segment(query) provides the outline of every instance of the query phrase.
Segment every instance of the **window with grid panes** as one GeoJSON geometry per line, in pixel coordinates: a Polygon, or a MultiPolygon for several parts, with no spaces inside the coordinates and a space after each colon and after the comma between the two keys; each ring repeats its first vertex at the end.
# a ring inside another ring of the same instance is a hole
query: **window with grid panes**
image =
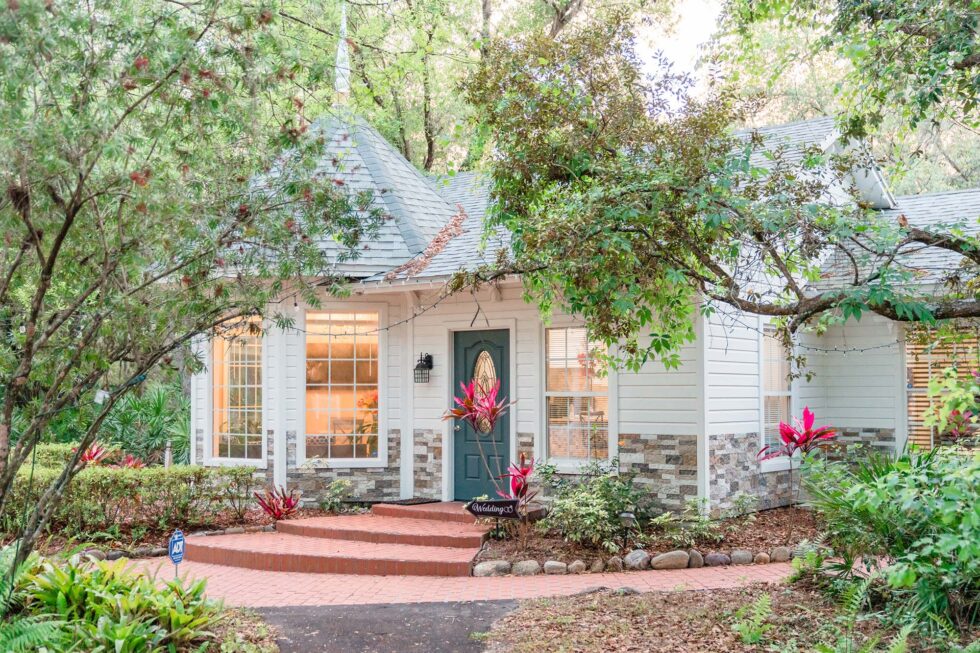
{"type": "Polygon", "coordinates": [[[379,454],[379,313],[370,311],[319,311],[306,313],[306,431],[305,454],[307,458],[336,459],[376,459],[379,454]]]}
{"type": "Polygon", "coordinates": [[[792,413],[791,396],[790,365],[786,348],[773,326],[765,325],[763,329],[763,343],[762,386],[763,406],[762,445],[780,446],[779,426],[780,422],[790,422],[792,413]]]}
{"type": "Polygon", "coordinates": [[[546,382],[545,393],[548,455],[554,459],[581,462],[609,457],[609,393],[608,376],[599,355],[606,353],[603,345],[589,341],[585,327],[558,327],[545,329],[546,382]]]}
{"type": "Polygon", "coordinates": [[[262,458],[262,338],[258,322],[251,322],[234,332],[214,337],[212,349],[213,355],[212,368],[213,400],[212,457],[219,458],[256,460],[262,458]]]}

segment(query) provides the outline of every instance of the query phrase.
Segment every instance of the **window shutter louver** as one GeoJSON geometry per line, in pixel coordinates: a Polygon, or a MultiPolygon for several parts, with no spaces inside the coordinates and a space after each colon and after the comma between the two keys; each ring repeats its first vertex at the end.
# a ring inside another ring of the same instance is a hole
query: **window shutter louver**
{"type": "Polygon", "coordinates": [[[973,337],[955,343],[943,342],[916,343],[911,341],[906,344],[908,433],[909,441],[925,449],[933,448],[936,440],[934,429],[923,424],[925,415],[931,404],[928,389],[930,379],[941,376],[944,369],[956,364],[962,377],[966,378],[977,368],[980,355],[977,338],[973,337]]]}

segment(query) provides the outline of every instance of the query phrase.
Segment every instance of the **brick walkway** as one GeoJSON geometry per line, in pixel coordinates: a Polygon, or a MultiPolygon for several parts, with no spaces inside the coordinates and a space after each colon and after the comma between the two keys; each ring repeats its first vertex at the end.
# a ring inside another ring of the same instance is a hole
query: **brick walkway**
{"type": "MultiPolygon", "coordinates": [[[[181,576],[185,578],[207,578],[208,594],[214,598],[223,598],[228,605],[247,607],[274,607],[308,605],[341,605],[407,603],[515,599],[570,595],[595,587],[619,588],[629,587],[642,592],[717,589],[730,588],[757,582],[780,582],[790,575],[792,568],[789,563],[661,571],[553,576],[475,578],[469,577],[377,576],[262,571],[186,561],[181,565],[181,576]]],[[[135,561],[134,566],[166,578],[173,573],[173,566],[164,558],[135,561]]]]}

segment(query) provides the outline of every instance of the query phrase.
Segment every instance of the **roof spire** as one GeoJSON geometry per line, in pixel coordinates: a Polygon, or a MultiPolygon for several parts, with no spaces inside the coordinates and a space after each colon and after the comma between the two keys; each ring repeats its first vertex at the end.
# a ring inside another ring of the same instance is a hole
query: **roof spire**
{"type": "Polygon", "coordinates": [[[335,89],[337,97],[337,103],[341,104],[345,103],[350,93],[350,61],[347,44],[347,27],[346,0],[341,0],[341,21],[335,67],[335,89]]]}

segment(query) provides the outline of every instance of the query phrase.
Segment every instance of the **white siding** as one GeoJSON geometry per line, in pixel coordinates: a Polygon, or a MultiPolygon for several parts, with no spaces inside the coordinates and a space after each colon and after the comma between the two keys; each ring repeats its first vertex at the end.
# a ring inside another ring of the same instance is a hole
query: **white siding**
{"type": "Polygon", "coordinates": [[[901,417],[904,413],[901,389],[904,373],[902,355],[897,342],[901,330],[892,322],[878,315],[867,315],[859,321],[849,321],[846,325],[833,327],[820,337],[806,336],[801,343],[825,349],[856,349],[891,345],[884,348],[861,352],[836,353],[805,352],[816,375],[813,381],[799,395],[811,401],[810,407],[817,413],[818,421],[844,428],[876,428],[901,429],[901,417]]]}
{"type": "Polygon", "coordinates": [[[681,354],[681,364],[679,368],[667,370],[660,361],[647,362],[639,372],[622,371],[619,375],[619,433],[674,435],[697,435],[699,430],[699,412],[701,408],[698,366],[698,348],[695,342],[683,347],[681,354]]]}
{"type": "Polygon", "coordinates": [[[708,435],[749,433],[754,432],[758,433],[760,428],[760,365],[759,348],[760,344],[759,321],[757,317],[741,314],[716,312],[709,317],[705,329],[705,339],[706,430],[708,435]]]}

